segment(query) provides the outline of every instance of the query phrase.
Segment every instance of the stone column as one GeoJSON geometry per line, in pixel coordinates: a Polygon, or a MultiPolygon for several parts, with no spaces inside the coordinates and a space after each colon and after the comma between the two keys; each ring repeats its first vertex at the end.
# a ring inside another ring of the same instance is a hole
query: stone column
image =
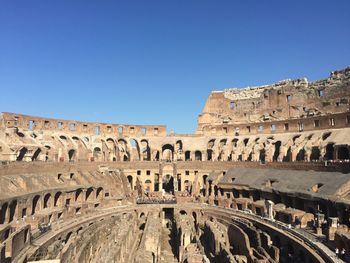
{"type": "Polygon", "coordinates": [[[273,212],[273,207],[274,203],[270,200],[265,200],[265,204],[267,213],[267,217],[272,220],[274,219],[273,212]]]}

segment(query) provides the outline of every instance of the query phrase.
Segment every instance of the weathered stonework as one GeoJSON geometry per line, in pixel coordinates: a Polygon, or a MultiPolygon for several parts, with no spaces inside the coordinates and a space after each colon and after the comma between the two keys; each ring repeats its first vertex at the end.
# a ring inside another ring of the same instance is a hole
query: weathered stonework
{"type": "Polygon", "coordinates": [[[199,116],[196,134],[166,134],[166,127],[162,125],[127,125],[70,121],[29,116],[15,113],[2,113],[0,120],[0,263],[51,260],[59,262],[119,262],[123,263],[140,262],[158,263],[247,262],[340,262],[335,257],[334,248],[345,249],[344,259],[349,261],[350,241],[350,159],[349,155],[350,145],[350,68],[333,72],[327,79],[310,83],[305,79],[282,81],[272,85],[242,89],[231,89],[210,94],[203,111],[199,116]]]}

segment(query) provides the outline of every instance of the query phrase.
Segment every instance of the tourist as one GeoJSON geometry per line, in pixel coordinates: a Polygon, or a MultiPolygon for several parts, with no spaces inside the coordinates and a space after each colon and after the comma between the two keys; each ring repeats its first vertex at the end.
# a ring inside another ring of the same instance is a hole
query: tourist
{"type": "Polygon", "coordinates": [[[346,253],[345,248],[342,248],[341,252],[340,253],[340,258],[344,260],[345,258],[345,251],[346,253]]]}

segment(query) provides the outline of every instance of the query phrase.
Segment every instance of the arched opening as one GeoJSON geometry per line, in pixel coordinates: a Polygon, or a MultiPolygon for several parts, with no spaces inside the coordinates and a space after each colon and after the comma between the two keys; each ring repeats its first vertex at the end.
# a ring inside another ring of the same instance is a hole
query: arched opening
{"type": "Polygon", "coordinates": [[[184,189],[186,192],[190,192],[190,184],[189,180],[185,180],[184,183],[184,189]]]}
{"type": "Polygon", "coordinates": [[[172,194],[174,191],[174,180],[173,176],[172,176],[168,174],[169,175],[164,176],[163,179],[163,185],[162,185],[165,192],[168,193],[172,194]]]}
{"type": "Polygon", "coordinates": [[[133,187],[133,178],[130,174],[128,177],[127,175],[127,179],[131,190],[135,189],[133,187]]]}
{"type": "Polygon", "coordinates": [[[28,149],[24,147],[22,148],[20,149],[22,150],[20,150],[18,155],[16,161],[22,161],[25,155],[28,151],[28,149]]]}
{"type": "Polygon", "coordinates": [[[212,188],[211,190],[212,186],[211,188],[212,184],[212,180],[208,180],[209,185],[208,190],[209,197],[212,193],[212,188]]]}
{"type": "Polygon", "coordinates": [[[208,175],[203,175],[202,180],[203,178],[203,188],[205,186],[207,181],[208,175]]]}
{"type": "Polygon", "coordinates": [[[95,147],[93,151],[93,156],[95,161],[102,161],[102,153],[101,148],[97,147],[95,147]]]}
{"type": "Polygon", "coordinates": [[[130,139],[131,152],[131,156],[132,160],[138,161],[139,159],[140,161],[140,150],[139,145],[137,141],[138,140],[132,139],[130,139]]]}
{"type": "Polygon", "coordinates": [[[208,161],[213,159],[213,150],[212,150],[215,144],[215,139],[211,139],[211,141],[210,139],[207,145],[207,159],[208,161]]]}
{"type": "Polygon", "coordinates": [[[143,160],[148,161],[150,161],[151,157],[150,156],[150,150],[149,145],[147,140],[141,140],[142,152],[142,154],[143,160]]]}
{"type": "Polygon", "coordinates": [[[202,159],[202,155],[201,151],[195,151],[195,160],[197,161],[201,161],[202,159]]]}
{"type": "Polygon", "coordinates": [[[41,196],[37,195],[33,198],[32,203],[32,215],[34,215],[36,211],[36,210],[40,197],[41,196]]]}
{"type": "Polygon", "coordinates": [[[44,208],[49,208],[49,204],[51,197],[51,193],[50,195],[49,193],[45,195],[44,198],[44,208]]]}
{"type": "Polygon", "coordinates": [[[145,190],[146,192],[150,192],[151,190],[152,184],[151,180],[147,179],[145,182],[145,190]]]}
{"type": "Polygon", "coordinates": [[[185,161],[190,161],[190,157],[191,159],[190,154],[192,152],[188,151],[185,151],[185,161]]]}
{"type": "Polygon", "coordinates": [[[54,197],[54,205],[56,208],[59,204],[59,201],[62,194],[62,192],[57,192],[54,197]]]}
{"type": "Polygon", "coordinates": [[[163,160],[170,161],[174,160],[173,159],[174,148],[173,146],[169,144],[165,144],[164,146],[163,144],[162,150],[163,160]]]}
{"type": "Polygon", "coordinates": [[[158,192],[159,190],[160,183],[159,180],[159,175],[157,172],[154,177],[154,189],[153,187],[154,191],[158,192]]]}
{"type": "Polygon", "coordinates": [[[69,240],[72,234],[72,232],[69,232],[66,237],[64,241],[64,242],[66,245],[69,240]]]}
{"type": "Polygon", "coordinates": [[[246,138],[243,140],[244,146],[247,146],[249,141],[249,138],[246,138]]]}
{"type": "Polygon", "coordinates": [[[111,138],[109,138],[106,140],[106,144],[108,148],[108,153],[107,160],[110,161],[116,161],[116,145],[115,141],[111,138]]]}
{"type": "Polygon", "coordinates": [[[5,222],[6,216],[8,205],[8,203],[4,203],[1,207],[0,214],[0,224],[4,224],[5,222]]]}
{"type": "Polygon", "coordinates": [[[232,145],[235,149],[238,145],[238,143],[239,139],[237,138],[236,138],[232,140],[232,145]]]}
{"type": "Polygon", "coordinates": [[[96,190],[96,199],[99,198],[100,194],[102,193],[103,189],[104,188],[100,187],[96,190]]]}
{"type": "Polygon", "coordinates": [[[159,161],[160,156],[158,155],[160,155],[159,151],[156,151],[154,159],[155,161],[159,161]]]}
{"type": "Polygon", "coordinates": [[[175,147],[175,151],[177,154],[177,159],[178,161],[182,161],[183,145],[182,141],[181,140],[177,140],[179,141],[176,141],[175,147]]]}
{"type": "Polygon", "coordinates": [[[259,159],[261,163],[265,163],[266,155],[265,149],[261,149],[259,153],[259,159]]]}
{"type": "Polygon", "coordinates": [[[207,151],[207,160],[210,161],[212,160],[213,154],[213,150],[209,149],[207,151]]]}
{"type": "Polygon", "coordinates": [[[69,161],[74,161],[75,160],[76,152],[74,149],[72,149],[68,151],[68,155],[69,161]]]}
{"type": "Polygon", "coordinates": [[[91,187],[87,189],[85,197],[85,200],[88,201],[91,199],[93,191],[93,188],[91,187]]]}
{"type": "Polygon", "coordinates": [[[32,157],[32,161],[36,161],[39,156],[41,152],[41,150],[39,147],[34,153],[32,157]]]}
{"type": "Polygon", "coordinates": [[[322,139],[325,140],[331,136],[329,135],[333,134],[331,132],[327,132],[322,135],[322,139]]]}
{"type": "Polygon", "coordinates": [[[75,193],[75,202],[79,201],[83,201],[78,199],[82,196],[82,189],[77,189],[75,193]]]}
{"type": "Polygon", "coordinates": [[[334,158],[334,143],[330,143],[326,145],[326,151],[325,156],[324,156],[326,160],[333,160],[334,158]]]}
{"type": "Polygon", "coordinates": [[[347,147],[345,146],[342,146],[338,147],[338,159],[341,160],[348,160],[350,159],[349,155],[349,151],[347,147]]]}
{"type": "Polygon", "coordinates": [[[320,158],[320,151],[319,147],[313,146],[315,147],[312,147],[310,158],[311,161],[318,161],[320,158]]]}
{"type": "Polygon", "coordinates": [[[11,202],[9,206],[9,222],[12,222],[13,221],[17,206],[17,200],[15,200],[11,202]]]}
{"type": "Polygon", "coordinates": [[[289,147],[286,154],[283,159],[284,162],[290,162],[291,160],[291,155],[292,155],[291,151],[291,147],[289,147]]]}
{"type": "Polygon", "coordinates": [[[217,185],[214,185],[214,195],[217,196],[218,196],[218,189],[217,185]]]}
{"type": "Polygon", "coordinates": [[[276,143],[275,141],[275,149],[273,157],[273,161],[277,161],[278,157],[280,153],[281,141],[277,141],[276,143]]]}
{"type": "Polygon", "coordinates": [[[296,157],[296,161],[304,161],[305,159],[305,151],[303,147],[302,149],[300,149],[296,157]]]}
{"type": "Polygon", "coordinates": [[[250,152],[248,156],[247,161],[252,161],[252,152],[250,152]]]}
{"type": "Polygon", "coordinates": [[[127,149],[127,142],[125,140],[121,139],[120,139],[118,141],[118,146],[120,157],[120,159],[124,161],[128,161],[130,160],[129,155],[129,153],[127,149]]]}

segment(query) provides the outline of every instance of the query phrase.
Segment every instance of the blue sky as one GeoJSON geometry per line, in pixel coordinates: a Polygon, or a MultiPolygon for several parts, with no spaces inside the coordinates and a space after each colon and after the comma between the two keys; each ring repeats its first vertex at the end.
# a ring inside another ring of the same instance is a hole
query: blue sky
{"type": "Polygon", "coordinates": [[[42,116],[90,121],[143,124],[165,124],[177,133],[193,133],[196,127],[197,118],[210,91],[227,88],[268,84],[282,79],[304,77],[314,80],[328,77],[330,71],[350,66],[350,0],[288,1],[235,1],[183,0],[101,1],[79,0],[28,1],[1,0],[0,8],[0,110],[42,116]]]}

